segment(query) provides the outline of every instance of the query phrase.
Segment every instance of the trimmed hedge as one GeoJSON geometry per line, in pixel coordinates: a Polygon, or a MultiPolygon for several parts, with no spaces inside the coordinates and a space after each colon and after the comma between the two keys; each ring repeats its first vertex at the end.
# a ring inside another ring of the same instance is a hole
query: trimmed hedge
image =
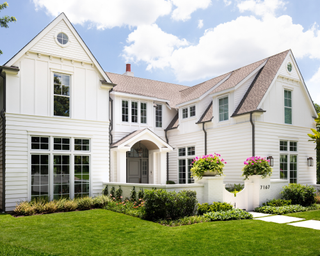
{"type": "Polygon", "coordinates": [[[208,203],[198,204],[198,215],[202,215],[208,212],[212,212],[225,211],[231,210],[233,207],[232,205],[224,202],[225,203],[217,202],[213,202],[213,204],[209,205],[208,203]]]}
{"type": "Polygon", "coordinates": [[[252,219],[253,217],[253,215],[247,212],[240,209],[232,209],[232,210],[216,212],[210,212],[203,215],[203,216],[208,218],[212,221],[220,221],[233,220],[248,219],[252,219]]]}
{"type": "Polygon", "coordinates": [[[315,202],[316,192],[315,188],[311,186],[298,184],[293,183],[286,186],[284,186],[283,190],[281,193],[283,198],[287,200],[291,200],[292,204],[294,205],[298,204],[304,206],[309,206],[314,204],[315,202]]]}
{"type": "Polygon", "coordinates": [[[289,213],[299,212],[303,212],[308,210],[308,208],[300,205],[290,205],[288,206],[282,206],[278,207],[268,206],[264,206],[256,208],[255,207],[255,212],[257,212],[273,214],[281,215],[289,213]]]}
{"type": "Polygon", "coordinates": [[[278,199],[272,199],[274,200],[266,201],[268,202],[262,204],[262,206],[272,206],[274,207],[287,206],[292,204],[291,201],[292,200],[278,199]]]}
{"type": "Polygon", "coordinates": [[[153,190],[146,190],[144,198],[145,202],[145,218],[152,221],[172,219],[172,220],[194,215],[196,211],[196,203],[197,205],[196,193],[195,191],[185,190],[178,192],[168,192],[162,189],[157,189],[153,190]]]}

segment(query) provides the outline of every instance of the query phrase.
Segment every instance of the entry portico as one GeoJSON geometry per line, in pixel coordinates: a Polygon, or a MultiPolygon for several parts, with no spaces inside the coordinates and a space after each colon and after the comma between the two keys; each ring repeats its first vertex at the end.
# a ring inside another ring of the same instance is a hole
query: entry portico
{"type": "Polygon", "coordinates": [[[112,182],[129,183],[165,184],[166,184],[167,174],[167,161],[166,154],[174,150],[171,146],[149,129],[145,127],[145,129],[135,131],[129,134],[118,141],[111,145],[111,160],[110,179],[112,182]]]}

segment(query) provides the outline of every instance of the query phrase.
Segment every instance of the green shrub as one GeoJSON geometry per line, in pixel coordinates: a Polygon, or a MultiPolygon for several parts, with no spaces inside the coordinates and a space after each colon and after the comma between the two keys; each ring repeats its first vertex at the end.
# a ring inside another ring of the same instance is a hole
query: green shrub
{"type": "Polygon", "coordinates": [[[159,220],[158,223],[162,225],[169,226],[176,226],[189,225],[199,223],[206,222],[210,221],[210,219],[206,217],[202,216],[188,216],[190,217],[186,217],[175,220],[159,220]]]}
{"type": "Polygon", "coordinates": [[[105,208],[105,209],[110,210],[116,212],[123,213],[132,216],[136,217],[143,218],[145,214],[144,205],[143,207],[144,203],[143,201],[138,201],[134,202],[132,201],[126,200],[122,202],[112,201],[110,201],[105,208]]]}
{"type": "Polygon", "coordinates": [[[113,186],[110,191],[110,196],[111,198],[115,198],[115,187],[113,186]]]}
{"type": "Polygon", "coordinates": [[[138,199],[140,199],[144,200],[145,194],[143,189],[142,187],[138,193],[138,199]]]}
{"type": "Polygon", "coordinates": [[[287,200],[291,200],[292,204],[298,204],[304,206],[309,206],[315,203],[316,192],[315,188],[311,186],[298,184],[293,183],[286,186],[284,186],[283,190],[281,193],[283,198],[287,200]]]}
{"type": "Polygon", "coordinates": [[[256,208],[255,207],[255,212],[267,213],[271,214],[275,214],[280,215],[290,213],[299,212],[303,212],[308,210],[307,208],[300,205],[289,205],[287,206],[274,207],[272,206],[264,206],[256,208]]]}
{"type": "Polygon", "coordinates": [[[51,201],[47,203],[44,206],[44,212],[48,213],[52,213],[56,212],[58,208],[57,203],[56,201],[51,201]]]}
{"type": "Polygon", "coordinates": [[[217,202],[213,202],[213,204],[209,205],[208,203],[198,204],[198,213],[199,215],[203,215],[205,213],[209,212],[226,211],[230,210],[234,207],[232,205],[224,202],[225,203],[217,202]]]}
{"type": "Polygon", "coordinates": [[[118,186],[120,187],[116,190],[115,195],[115,197],[117,201],[122,201],[122,194],[123,192],[121,186],[118,186]]]}
{"type": "Polygon", "coordinates": [[[249,213],[240,209],[232,209],[232,210],[216,212],[212,212],[206,213],[202,216],[209,218],[210,218],[211,221],[219,221],[234,220],[247,219],[251,219],[253,218],[252,214],[249,213]]]}
{"type": "Polygon", "coordinates": [[[147,190],[145,193],[145,218],[149,220],[170,219],[176,219],[187,216],[191,216],[195,214],[197,200],[195,191],[189,191],[183,190],[178,193],[174,192],[168,192],[162,189],[158,189],[154,190],[147,190]]]}
{"type": "Polygon", "coordinates": [[[267,202],[262,204],[262,206],[271,206],[276,207],[283,206],[287,206],[292,204],[291,201],[292,200],[278,199],[272,199],[274,200],[267,201],[267,202]]]}
{"type": "Polygon", "coordinates": [[[78,205],[76,201],[74,200],[66,200],[64,204],[64,211],[75,211],[77,209],[78,205]]]}
{"type": "Polygon", "coordinates": [[[109,196],[108,187],[108,185],[106,185],[102,192],[103,195],[108,196],[109,196]]]}
{"type": "Polygon", "coordinates": [[[135,189],[135,186],[133,186],[133,188],[130,193],[130,200],[132,201],[136,201],[137,195],[137,193],[135,189]]]}
{"type": "Polygon", "coordinates": [[[99,195],[101,196],[94,197],[93,200],[93,207],[96,208],[102,208],[106,206],[110,200],[108,196],[104,195],[99,195]]]}
{"type": "Polygon", "coordinates": [[[14,213],[17,215],[27,215],[25,216],[34,215],[36,212],[36,207],[32,205],[28,202],[26,201],[22,201],[24,202],[19,203],[14,210],[14,213]]]}
{"type": "Polygon", "coordinates": [[[77,207],[77,209],[82,210],[87,210],[92,208],[93,206],[93,199],[89,197],[82,197],[84,198],[80,198],[76,199],[77,207]]]}

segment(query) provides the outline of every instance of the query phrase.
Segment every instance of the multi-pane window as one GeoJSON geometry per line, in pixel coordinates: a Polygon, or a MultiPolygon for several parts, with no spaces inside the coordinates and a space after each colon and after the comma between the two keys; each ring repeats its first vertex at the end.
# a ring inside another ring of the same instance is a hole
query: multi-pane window
{"type": "Polygon", "coordinates": [[[145,123],[143,124],[147,123],[147,105],[146,103],[142,103],[140,104],[141,112],[141,123],[145,123]]]}
{"type": "Polygon", "coordinates": [[[290,184],[291,183],[297,183],[297,150],[298,152],[297,146],[297,142],[291,141],[280,141],[280,178],[283,179],[289,179],[290,184]]]}
{"type": "Polygon", "coordinates": [[[136,123],[138,122],[138,102],[131,102],[131,122],[136,123]]]}
{"type": "Polygon", "coordinates": [[[47,137],[32,137],[31,140],[31,149],[35,149],[48,150],[49,148],[49,138],[47,137]]]}
{"type": "Polygon", "coordinates": [[[70,150],[70,139],[68,138],[54,138],[54,150],[70,150]]]}
{"type": "Polygon", "coordinates": [[[182,114],[183,118],[188,118],[188,108],[184,108],[183,110],[182,108],[182,114]]]}
{"type": "Polygon", "coordinates": [[[54,190],[53,199],[57,200],[61,198],[69,198],[70,196],[70,164],[69,159],[70,161],[70,156],[68,155],[54,155],[53,162],[54,160],[53,167],[54,186],[54,190]]]}
{"type": "Polygon", "coordinates": [[[194,181],[191,175],[192,162],[195,155],[195,147],[193,146],[191,147],[187,147],[179,148],[178,150],[178,154],[179,160],[178,158],[179,170],[179,184],[194,183],[194,181]]]}
{"type": "Polygon", "coordinates": [[[195,106],[191,106],[190,109],[190,117],[192,117],[196,115],[196,107],[195,106]]]}
{"type": "Polygon", "coordinates": [[[88,151],[90,150],[89,139],[75,139],[74,142],[74,150],[79,151],[88,151]]]}
{"type": "Polygon", "coordinates": [[[124,122],[128,122],[128,114],[129,116],[128,112],[129,108],[128,110],[128,101],[123,100],[122,103],[122,121],[124,122]]]}
{"type": "Polygon", "coordinates": [[[224,121],[229,119],[228,114],[228,97],[223,98],[219,99],[219,121],[224,121]]]}
{"type": "Polygon", "coordinates": [[[43,199],[47,201],[49,200],[49,162],[48,160],[49,156],[47,155],[32,155],[31,158],[31,200],[36,199],[43,199]]]}
{"type": "Polygon", "coordinates": [[[292,124],[292,92],[287,90],[284,90],[284,116],[285,120],[284,120],[286,124],[292,124]]]}
{"type": "Polygon", "coordinates": [[[90,173],[89,168],[90,170],[89,163],[89,156],[75,156],[74,159],[74,194],[75,198],[80,197],[89,196],[89,183],[90,173]]]}
{"type": "Polygon", "coordinates": [[[90,139],[66,138],[43,137],[37,136],[31,136],[30,151],[31,155],[30,159],[31,169],[30,167],[31,177],[31,200],[41,198],[48,200],[54,200],[62,198],[89,196],[90,181],[90,173],[89,169],[90,159],[90,139]],[[46,148],[46,152],[42,150],[46,148]]]}
{"type": "Polygon", "coordinates": [[[54,76],[54,115],[57,116],[64,116],[69,117],[70,115],[70,75],[59,74],[55,73],[54,76]]]}
{"type": "Polygon", "coordinates": [[[157,106],[156,104],[156,127],[162,127],[162,105],[158,104],[157,106]]]}

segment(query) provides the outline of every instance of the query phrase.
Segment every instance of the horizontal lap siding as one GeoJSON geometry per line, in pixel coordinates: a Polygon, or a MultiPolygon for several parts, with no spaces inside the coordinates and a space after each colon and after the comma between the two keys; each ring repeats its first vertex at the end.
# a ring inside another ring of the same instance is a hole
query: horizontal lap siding
{"type": "MultiPolygon", "coordinates": [[[[274,160],[274,164],[272,178],[279,179],[280,156],[279,141],[281,140],[294,141],[298,141],[298,149],[297,153],[298,157],[298,182],[304,184],[316,184],[316,155],[315,144],[309,140],[307,134],[311,132],[309,128],[305,127],[301,127],[289,125],[282,125],[271,123],[256,122],[256,151],[258,155],[265,156],[273,156],[274,160]],[[307,157],[313,157],[314,161],[314,167],[307,167],[307,157]]],[[[293,151],[292,154],[296,154],[293,151]]]]}
{"type": "Polygon", "coordinates": [[[7,114],[6,159],[6,211],[13,210],[17,202],[24,200],[28,200],[28,189],[30,188],[29,179],[30,175],[28,172],[28,132],[41,135],[62,136],[67,136],[74,137],[78,136],[85,137],[91,137],[91,190],[93,196],[101,193],[103,186],[101,182],[108,181],[109,173],[108,174],[109,164],[109,135],[108,137],[109,126],[109,122],[99,122],[80,120],[65,119],[11,114],[7,114]]]}
{"type": "Polygon", "coordinates": [[[208,154],[219,153],[222,157],[227,163],[224,168],[225,180],[224,178],[225,183],[243,183],[243,179],[242,174],[243,163],[245,159],[251,156],[252,152],[251,125],[248,121],[244,123],[208,129],[208,154]]]}

